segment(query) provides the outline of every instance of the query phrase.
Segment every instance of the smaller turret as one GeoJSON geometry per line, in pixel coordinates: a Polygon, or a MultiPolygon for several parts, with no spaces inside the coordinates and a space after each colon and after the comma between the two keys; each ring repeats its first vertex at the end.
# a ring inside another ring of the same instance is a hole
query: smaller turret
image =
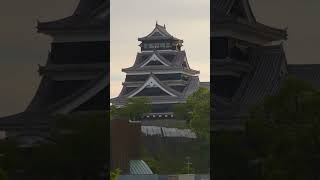
{"type": "Polygon", "coordinates": [[[163,26],[159,25],[157,21],[154,30],[148,35],[144,37],[140,38],[137,39],[140,41],[141,41],[140,48],[141,46],[141,51],[145,51],[164,50],[172,50],[181,51],[183,40],[176,38],[167,32],[165,25],[163,26]]]}

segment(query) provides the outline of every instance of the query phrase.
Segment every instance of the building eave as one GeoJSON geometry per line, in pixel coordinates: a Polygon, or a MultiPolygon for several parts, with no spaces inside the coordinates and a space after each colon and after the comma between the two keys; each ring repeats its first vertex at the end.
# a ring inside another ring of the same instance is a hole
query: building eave
{"type": "Polygon", "coordinates": [[[241,21],[232,19],[228,19],[220,22],[217,22],[213,25],[212,30],[212,34],[213,36],[218,32],[231,29],[234,31],[241,32],[245,32],[249,34],[251,34],[251,36],[255,36],[266,39],[268,41],[273,41],[286,40],[288,35],[286,30],[279,29],[267,26],[261,23],[251,24],[241,21]]]}
{"type": "Polygon", "coordinates": [[[134,69],[133,70],[129,69],[122,69],[122,73],[123,72],[127,73],[127,75],[141,75],[153,73],[156,74],[167,74],[180,73],[192,76],[195,76],[199,74],[200,72],[200,71],[189,69],[178,68],[170,67],[164,68],[166,67],[160,66],[162,67],[150,68],[151,67],[146,68],[134,69]]]}

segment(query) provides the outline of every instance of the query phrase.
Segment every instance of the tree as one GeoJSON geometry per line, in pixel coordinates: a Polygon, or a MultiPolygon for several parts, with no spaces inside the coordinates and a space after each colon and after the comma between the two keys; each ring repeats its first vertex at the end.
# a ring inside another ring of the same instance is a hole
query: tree
{"type": "Polygon", "coordinates": [[[146,114],[150,113],[152,108],[150,99],[145,97],[137,97],[133,98],[130,98],[125,106],[120,108],[116,108],[115,106],[111,106],[111,118],[119,117],[122,118],[129,118],[129,119],[134,121],[138,120],[145,114],[146,114]]]}
{"type": "Polygon", "coordinates": [[[184,104],[179,104],[174,107],[174,112],[176,117],[179,119],[187,120],[189,127],[195,132],[196,132],[199,137],[199,138],[203,138],[207,140],[209,140],[210,128],[210,93],[208,89],[204,88],[199,88],[196,92],[189,96],[186,103],[184,104]]]}
{"type": "Polygon", "coordinates": [[[210,161],[209,162],[210,156],[210,91],[205,88],[199,88],[198,90],[188,97],[186,104],[177,104],[174,108],[175,117],[179,119],[186,120],[188,124],[189,128],[197,134],[197,140],[192,143],[188,148],[188,151],[186,151],[183,158],[189,156],[192,158],[195,171],[197,172],[206,173],[209,171],[210,161]]]}
{"type": "Polygon", "coordinates": [[[0,180],[7,180],[8,178],[6,172],[2,169],[0,169],[0,180]]]}
{"type": "Polygon", "coordinates": [[[33,148],[23,160],[25,161],[24,169],[27,174],[35,179],[39,179],[47,177],[56,177],[60,179],[80,179],[84,180],[91,179],[102,179],[101,174],[104,170],[104,166],[108,161],[108,156],[109,154],[107,129],[109,120],[106,117],[105,113],[97,114],[83,114],[80,116],[66,116],[60,115],[56,117],[55,125],[52,130],[53,143],[45,143],[33,148]]]}
{"type": "Polygon", "coordinates": [[[110,172],[110,180],[117,180],[117,177],[120,175],[121,171],[120,169],[116,169],[116,170],[110,172]]]}
{"type": "Polygon", "coordinates": [[[251,119],[247,122],[247,142],[254,154],[255,159],[259,160],[258,167],[262,179],[283,180],[320,179],[320,170],[318,164],[320,161],[320,114],[319,110],[320,104],[320,93],[313,88],[309,83],[290,77],[286,81],[284,85],[277,94],[269,97],[260,105],[254,108],[251,119]]]}

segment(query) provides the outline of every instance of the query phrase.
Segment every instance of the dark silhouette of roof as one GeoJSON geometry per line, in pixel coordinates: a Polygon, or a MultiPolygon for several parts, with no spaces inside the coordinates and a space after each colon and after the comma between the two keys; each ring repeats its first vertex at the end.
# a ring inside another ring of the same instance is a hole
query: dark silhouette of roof
{"type": "Polygon", "coordinates": [[[39,22],[37,28],[38,28],[38,32],[50,34],[54,32],[67,31],[80,31],[87,30],[98,31],[102,31],[109,32],[109,25],[108,21],[110,16],[109,11],[109,0],[81,0],[78,6],[75,11],[71,16],[61,19],[55,21],[47,22],[39,22]]]}
{"type": "Polygon", "coordinates": [[[268,46],[255,49],[251,52],[249,60],[250,64],[254,65],[255,68],[251,72],[244,76],[242,81],[234,96],[230,99],[223,98],[216,95],[214,96],[213,107],[214,105],[215,118],[222,120],[229,120],[240,119],[244,117],[248,117],[250,109],[254,106],[262,102],[264,98],[277,92],[280,88],[284,78],[286,77],[286,72],[282,70],[286,68],[286,59],[282,45],[277,45],[275,46],[268,46]]]}
{"type": "Polygon", "coordinates": [[[214,30],[218,26],[226,26],[230,29],[246,28],[246,29],[258,34],[261,36],[266,36],[272,40],[282,40],[287,39],[287,31],[283,29],[274,28],[261,23],[256,21],[256,19],[253,13],[248,0],[213,0],[212,5],[213,11],[212,9],[211,28],[214,30]],[[242,11],[243,17],[238,14],[232,14],[234,6],[238,6],[239,11],[242,11]]]}
{"type": "MultiPolygon", "coordinates": [[[[56,63],[52,61],[52,55],[57,55],[56,52],[50,52],[46,66],[40,66],[39,71],[40,75],[43,75],[40,85],[32,101],[24,112],[6,117],[0,118],[0,128],[10,131],[44,132],[49,133],[49,123],[53,118],[54,114],[61,113],[67,114],[99,95],[109,85],[107,69],[109,70],[108,63],[104,57],[100,57],[99,53],[95,54],[99,58],[105,59],[105,62],[92,62],[88,63],[80,62],[74,62],[56,63]],[[75,78],[82,82],[73,84],[68,80],[54,80],[54,74],[63,75],[72,74],[74,77],[82,73],[89,74],[89,78],[81,76],[75,78]],[[65,85],[59,86],[54,85],[62,82],[68,84],[67,89],[65,85]],[[60,93],[56,93],[58,89],[60,93]],[[57,97],[50,97],[54,95],[57,97]]],[[[70,31],[83,32],[88,34],[97,32],[104,33],[107,37],[109,29],[109,0],[81,0],[76,10],[70,17],[50,22],[38,22],[38,29],[39,32],[51,35],[57,32],[66,32],[70,31]]],[[[107,57],[108,49],[97,48],[101,51],[105,52],[105,57],[107,57]]],[[[64,51],[63,53],[58,53],[60,58],[67,53],[64,51]]],[[[95,47],[100,46],[92,42],[95,47]]],[[[78,45],[76,48],[83,47],[78,45]]],[[[68,48],[62,47],[67,51],[68,48]]],[[[71,57],[77,59],[78,57],[71,57]]]]}

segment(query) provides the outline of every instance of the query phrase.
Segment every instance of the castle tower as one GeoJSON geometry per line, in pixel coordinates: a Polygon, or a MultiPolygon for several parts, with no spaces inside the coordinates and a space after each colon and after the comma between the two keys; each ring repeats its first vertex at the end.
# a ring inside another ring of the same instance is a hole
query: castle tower
{"type": "Polygon", "coordinates": [[[173,117],[172,109],[175,104],[186,102],[187,97],[198,89],[199,85],[199,72],[190,68],[185,51],[181,50],[183,44],[183,40],[177,38],[168,33],[166,27],[156,24],[152,32],[146,36],[138,39],[140,42],[141,52],[138,52],[136,59],[132,67],[122,69],[122,71],[126,73],[126,78],[119,96],[111,100],[112,104],[118,107],[124,106],[129,98],[138,97],[147,97],[151,99],[152,107],[152,113],[146,116],[147,119],[162,118],[168,119],[173,117]]]}
{"type": "Polygon", "coordinates": [[[250,107],[262,101],[267,95],[271,95],[278,90],[284,76],[287,72],[286,67],[286,59],[282,45],[282,41],[287,40],[287,34],[286,30],[279,29],[268,26],[258,22],[254,16],[248,0],[214,0],[212,4],[212,14],[211,23],[212,27],[211,38],[211,79],[213,96],[214,118],[216,126],[220,124],[227,125],[230,123],[234,125],[247,117],[250,107]]]}
{"type": "Polygon", "coordinates": [[[109,82],[109,4],[109,0],[81,0],[74,13],[70,16],[62,19],[50,22],[38,22],[38,32],[48,35],[52,37],[51,50],[49,53],[47,63],[43,66],[39,66],[39,74],[42,78],[38,89],[32,101],[25,111],[21,113],[7,117],[0,118],[0,130],[4,130],[10,136],[24,135],[30,137],[47,135],[51,116],[57,114],[67,114],[80,112],[97,111],[106,111],[109,105],[108,102],[109,94],[108,90],[109,82]]]}
{"type": "Polygon", "coordinates": [[[108,106],[107,100],[108,98],[108,92],[107,88],[108,82],[108,73],[109,65],[108,61],[109,55],[109,29],[107,21],[109,14],[109,3],[105,0],[81,0],[77,8],[72,16],[59,20],[51,22],[42,22],[38,23],[38,32],[51,36],[53,40],[51,44],[51,50],[48,56],[47,65],[39,67],[39,74],[43,77],[40,86],[27,111],[37,112],[38,111],[52,113],[68,113],[80,111],[101,110],[106,110],[108,106]]]}

